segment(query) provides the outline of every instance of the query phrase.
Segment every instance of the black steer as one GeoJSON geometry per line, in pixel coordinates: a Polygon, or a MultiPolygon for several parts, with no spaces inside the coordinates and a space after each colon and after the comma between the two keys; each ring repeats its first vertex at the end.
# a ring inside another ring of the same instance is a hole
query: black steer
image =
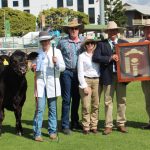
{"type": "Polygon", "coordinates": [[[17,50],[10,56],[9,61],[9,65],[4,67],[4,69],[0,74],[0,136],[2,132],[2,122],[4,119],[4,109],[6,108],[7,110],[14,111],[15,116],[16,120],[16,132],[18,135],[22,135],[23,133],[23,131],[21,123],[22,108],[26,99],[27,81],[25,75],[27,71],[28,65],[28,58],[32,58],[38,55],[33,53],[28,56],[27,54],[19,50],[17,50]]]}

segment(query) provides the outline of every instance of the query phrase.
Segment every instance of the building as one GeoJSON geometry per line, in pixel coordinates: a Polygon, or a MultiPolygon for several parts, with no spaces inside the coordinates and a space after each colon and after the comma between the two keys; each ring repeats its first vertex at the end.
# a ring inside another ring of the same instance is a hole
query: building
{"type": "Polygon", "coordinates": [[[100,0],[0,0],[0,7],[9,7],[15,9],[22,10],[20,11],[25,11],[32,14],[36,16],[38,16],[39,12],[45,9],[48,9],[52,7],[56,8],[61,7],[63,7],[75,10],[76,11],[80,11],[85,13],[89,15],[89,22],[92,24],[97,24],[97,20],[100,13],[100,0]]]}
{"type": "Polygon", "coordinates": [[[143,35],[142,28],[144,24],[145,26],[145,20],[150,18],[150,10],[149,6],[145,5],[141,5],[135,4],[125,3],[124,5],[125,11],[126,9],[125,13],[128,19],[127,22],[127,29],[131,32],[132,30],[133,36],[140,36],[142,32],[143,35]]]}

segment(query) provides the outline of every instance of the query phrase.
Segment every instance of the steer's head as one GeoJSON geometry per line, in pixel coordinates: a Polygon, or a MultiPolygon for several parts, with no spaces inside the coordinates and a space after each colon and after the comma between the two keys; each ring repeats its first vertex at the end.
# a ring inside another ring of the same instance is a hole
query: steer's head
{"type": "Polygon", "coordinates": [[[19,50],[16,50],[10,57],[10,63],[9,65],[15,72],[16,73],[19,75],[23,75],[27,72],[28,68],[28,64],[29,60],[34,60],[38,55],[38,53],[34,52],[33,52],[28,55],[26,53],[19,50]]]}
{"type": "Polygon", "coordinates": [[[19,75],[24,75],[27,71],[27,62],[28,64],[27,59],[27,54],[19,50],[15,51],[10,57],[10,66],[15,72],[16,73],[19,75]]]}

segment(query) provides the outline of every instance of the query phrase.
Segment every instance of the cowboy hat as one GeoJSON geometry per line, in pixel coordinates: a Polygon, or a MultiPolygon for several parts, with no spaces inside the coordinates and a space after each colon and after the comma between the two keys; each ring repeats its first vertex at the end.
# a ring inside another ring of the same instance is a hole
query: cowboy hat
{"type": "Polygon", "coordinates": [[[118,26],[116,23],[117,22],[111,21],[109,21],[107,25],[107,27],[105,31],[107,32],[109,30],[118,30],[119,31],[124,29],[125,28],[119,27],[118,26]]]}
{"type": "Polygon", "coordinates": [[[41,31],[39,34],[39,42],[48,40],[52,40],[54,37],[49,35],[48,32],[44,31],[41,31]]]}
{"type": "Polygon", "coordinates": [[[68,29],[71,28],[75,27],[79,28],[79,32],[82,33],[84,28],[83,24],[81,24],[79,23],[77,18],[73,18],[70,22],[69,21],[67,25],[63,25],[62,27],[64,32],[68,34],[69,34],[68,29]]]}

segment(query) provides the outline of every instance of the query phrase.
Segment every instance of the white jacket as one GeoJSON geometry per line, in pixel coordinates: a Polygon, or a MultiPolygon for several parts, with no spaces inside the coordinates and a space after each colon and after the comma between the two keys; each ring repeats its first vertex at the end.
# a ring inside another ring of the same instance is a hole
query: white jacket
{"type": "Polygon", "coordinates": [[[65,64],[60,50],[55,48],[54,54],[55,52],[55,57],[57,57],[57,61],[55,69],[55,79],[54,76],[54,65],[52,61],[53,53],[52,47],[51,46],[47,53],[49,63],[48,68],[48,72],[45,74],[42,70],[42,65],[38,65],[41,64],[42,64],[42,58],[41,60],[39,59],[42,55],[42,57],[46,54],[42,51],[44,50],[39,50],[39,54],[37,60],[36,59],[36,64],[37,66],[41,66],[39,70],[36,70],[36,83],[35,96],[39,97],[43,97],[44,92],[44,88],[46,88],[47,99],[48,98],[56,97],[55,96],[55,87],[54,78],[56,82],[56,96],[60,96],[61,94],[60,82],[59,80],[60,72],[64,71],[65,69],[65,64]]]}

